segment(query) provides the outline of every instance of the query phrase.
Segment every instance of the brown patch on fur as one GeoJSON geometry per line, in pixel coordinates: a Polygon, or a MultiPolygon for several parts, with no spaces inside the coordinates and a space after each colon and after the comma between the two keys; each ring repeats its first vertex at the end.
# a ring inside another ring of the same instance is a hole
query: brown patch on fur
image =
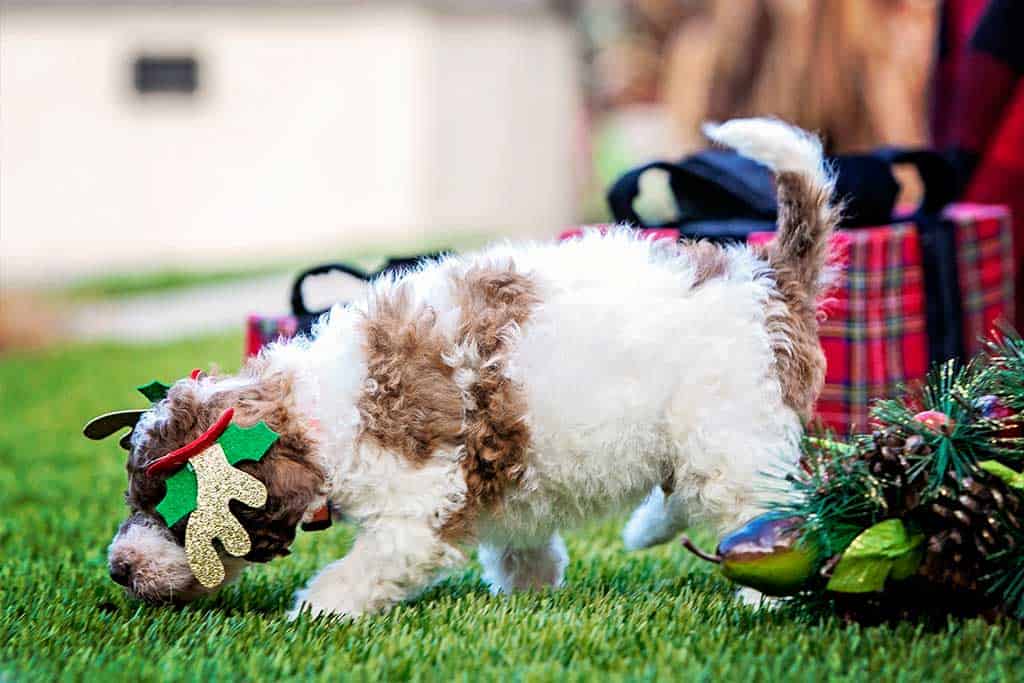
{"type": "MultiPolygon", "coordinates": [[[[252,548],[244,559],[255,562],[263,562],[288,553],[288,547],[294,539],[296,528],[307,508],[326,491],[325,474],[315,459],[317,444],[312,437],[311,427],[300,418],[294,406],[291,378],[281,373],[261,378],[263,368],[260,361],[253,361],[244,373],[255,381],[249,386],[216,393],[207,401],[201,400],[195,382],[188,380],[179,381],[169,390],[165,405],[169,419],[158,421],[145,432],[138,448],[133,448],[128,461],[129,485],[125,500],[134,512],[140,511],[159,519],[155,509],[165,493],[165,476],[147,476],[145,467],[157,458],[194,440],[229,407],[236,409],[234,423],[244,427],[263,421],[280,436],[261,461],[243,461],[236,466],[263,482],[268,490],[267,504],[256,510],[232,500],[231,509],[250,535],[252,548]]],[[[179,543],[183,543],[187,516],[169,528],[179,543]]]]}
{"type": "Polygon", "coordinates": [[[723,277],[726,272],[728,264],[728,256],[726,251],[722,246],[706,241],[685,241],[680,244],[680,248],[694,266],[695,272],[692,288],[697,288],[711,280],[723,277]]]}
{"type": "Polygon", "coordinates": [[[839,210],[831,205],[831,186],[819,186],[802,173],[784,172],[777,175],[778,212],[778,230],[776,238],[768,247],[768,254],[773,266],[787,268],[790,277],[803,287],[807,297],[813,301],[820,292],[820,284],[829,246],[828,239],[839,219],[839,210]]]}
{"type": "Polygon", "coordinates": [[[819,341],[815,302],[807,300],[805,289],[789,268],[772,264],[777,291],[772,295],[773,301],[784,304],[776,309],[783,312],[769,315],[767,322],[768,331],[772,338],[784,337],[788,343],[774,343],[774,352],[777,372],[782,390],[783,400],[805,420],[810,418],[816,401],[824,383],[826,363],[819,341]]]}
{"type": "Polygon", "coordinates": [[[531,439],[530,430],[525,420],[526,402],[520,388],[507,377],[507,360],[503,357],[511,330],[526,323],[533,309],[540,301],[535,282],[516,272],[512,265],[505,267],[474,267],[454,282],[461,309],[459,338],[474,341],[481,358],[474,383],[469,387],[463,435],[465,454],[461,463],[467,488],[465,505],[445,522],[441,535],[454,541],[465,540],[470,536],[472,525],[481,510],[498,505],[506,490],[517,483],[524,472],[526,455],[531,439]]]}
{"type": "Polygon", "coordinates": [[[805,176],[797,173],[783,172],[777,177],[779,213],[777,238],[758,252],[770,264],[776,287],[772,300],[777,304],[768,319],[768,330],[774,339],[785,338],[787,343],[774,342],[775,359],[784,401],[805,419],[809,419],[824,382],[826,363],[818,337],[817,299],[821,289],[821,277],[827,254],[829,236],[838,220],[838,212],[830,203],[830,188],[817,186],[805,176]]]}
{"type": "Polygon", "coordinates": [[[454,278],[452,285],[462,312],[456,340],[446,339],[437,327],[437,313],[428,307],[411,305],[405,285],[399,285],[393,293],[377,295],[363,324],[367,365],[367,387],[356,403],[364,426],[360,438],[367,438],[419,465],[427,461],[440,448],[465,447],[461,464],[467,487],[465,505],[443,522],[440,534],[451,542],[467,541],[480,508],[497,503],[505,489],[520,478],[530,434],[524,421],[525,403],[518,389],[505,375],[506,364],[501,358],[510,328],[525,323],[533,306],[539,301],[532,281],[508,268],[474,268],[454,278]],[[445,359],[454,342],[474,341],[480,362],[467,369],[474,373],[474,382],[463,390],[455,381],[455,370],[445,359]]]}
{"type": "Polygon", "coordinates": [[[411,307],[405,288],[400,285],[394,297],[378,296],[364,324],[367,365],[367,386],[357,404],[363,426],[362,436],[371,438],[384,448],[402,455],[417,464],[428,460],[438,448],[457,445],[462,426],[463,410],[461,393],[452,378],[453,370],[442,360],[448,344],[436,327],[436,312],[426,307],[411,307]]]}

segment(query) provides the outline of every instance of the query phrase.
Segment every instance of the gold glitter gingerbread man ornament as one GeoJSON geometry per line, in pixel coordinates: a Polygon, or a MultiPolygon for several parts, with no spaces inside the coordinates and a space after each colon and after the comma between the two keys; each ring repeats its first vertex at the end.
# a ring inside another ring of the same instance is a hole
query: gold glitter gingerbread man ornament
{"type": "Polygon", "coordinates": [[[277,438],[277,434],[261,422],[251,428],[240,428],[231,424],[234,409],[227,409],[213,426],[193,442],[151,463],[147,468],[147,475],[179,470],[167,479],[167,493],[156,509],[170,527],[186,515],[191,514],[186,527],[185,549],[190,568],[199,583],[209,588],[219,585],[225,579],[225,570],[213,541],[218,538],[225,552],[233,556],[243,556],[251,550],[251,541],[244,528],[229,510],[229,502],[233,499],[256,509],[266,504],[267,490],[263,483],[232,465],[242,460],[260,460],[277,438]]]}

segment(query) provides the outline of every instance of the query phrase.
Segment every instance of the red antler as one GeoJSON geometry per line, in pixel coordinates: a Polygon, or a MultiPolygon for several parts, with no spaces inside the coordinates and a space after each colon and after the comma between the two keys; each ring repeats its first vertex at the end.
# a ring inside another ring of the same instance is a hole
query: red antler
{"type": "Polygon", "coordinates": [[[147,466],[146,471],[147,475],[160,474],[177,468],[184,464],[192,457],[207,449],[217,441],[227,428],[233,418],[234,408],[228,408],[212,426],[196,439],[188,444],[154,461],[147,466]]]}

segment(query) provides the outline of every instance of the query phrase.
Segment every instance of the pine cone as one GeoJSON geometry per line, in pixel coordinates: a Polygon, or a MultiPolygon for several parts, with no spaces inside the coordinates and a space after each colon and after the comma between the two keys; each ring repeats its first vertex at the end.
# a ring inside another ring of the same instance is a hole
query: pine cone
{"type": "Polygon", "coordinates": [[[973,591],[978,589],[978,581],[987,573],[985,565],[992,554],[1015,546],[1015,532],[1020,530],[1024,512],[1020,496],[1000,479],[983,471],[979,470],[958,480],[954,473],[948,473],[934,500],[919,508],[916,518],[928,535],[921,574],[934,583],[956,589],[973,591]]]}
{"type": "Polygon", "coordinates": [[[915,481],[910,481],[911,456],[926,456],[932,449],[919,434],[907,436],[892,428],[874,432],[871,436],[870,448],[863,452],[861,457],[868,465],[870,473],[880,482],[888,514],[892,516],[900,516],[914,509],[918,506],[924,485],[923,477],[915,481]]]}

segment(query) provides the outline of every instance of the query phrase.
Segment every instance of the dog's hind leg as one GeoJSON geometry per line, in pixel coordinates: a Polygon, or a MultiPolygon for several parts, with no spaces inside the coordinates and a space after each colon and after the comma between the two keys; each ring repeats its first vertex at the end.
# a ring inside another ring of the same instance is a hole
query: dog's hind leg
{"type": "Polygon", "coordinates": [[[671,495],[671,490],[667,495],[663,487],[659,486],[654,488],[642,504],[635,509],[622,531],[623,541],[628,550],[637,550],[667,542],[683,531],[689,525],[684,502],[679,496],[671,495]]]}
{"type": "Polygon", "coordinates": [[[561,587],[568,559],[566,547],[560,536],[556,532],[545,545],[526,548],[497,547],[489,544],[481,544],[478,550],[478,557],[483,567],[483,577],[494,593],[509,593],[526,590],[561,587]]]}

